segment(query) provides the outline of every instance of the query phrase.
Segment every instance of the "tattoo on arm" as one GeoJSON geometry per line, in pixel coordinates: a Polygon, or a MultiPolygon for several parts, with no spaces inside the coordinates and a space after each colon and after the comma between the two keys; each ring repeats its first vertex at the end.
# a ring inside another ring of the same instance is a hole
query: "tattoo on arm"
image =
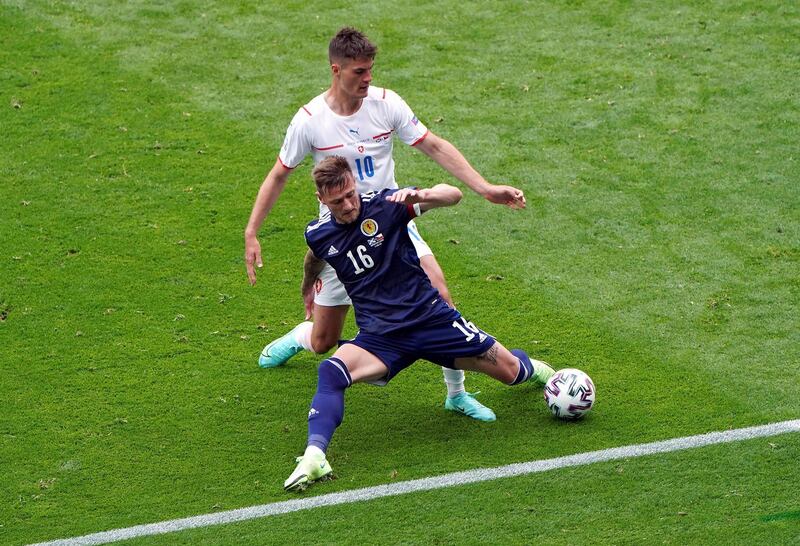
{"type": "Polygon", "coordinates": [[[304,289],[313,285],[323,268],[324,268],[325,262],[317,258],[309,248],[304,260],[304,277],[301,285],[301,289],[304,289]]]}

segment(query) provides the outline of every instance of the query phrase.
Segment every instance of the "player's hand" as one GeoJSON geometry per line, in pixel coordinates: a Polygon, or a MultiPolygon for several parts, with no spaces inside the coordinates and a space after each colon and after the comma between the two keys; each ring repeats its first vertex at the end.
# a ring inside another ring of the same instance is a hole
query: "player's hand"
{"type": "Polygon", "coordinates": [[[411,188],[402,188],[385,199],[388,201],[400,204],[407,204],[412,205],[423,201],[425,196],[425,190],[418,190],[411,188]]]}
{"type": "Polygon", "coordinates": [[[261,268],[263,265],[261,255],[261,248],[259,243],[257,237],[245,237],[245,259],[248,278],[251,285],[256,285],[256,276],[255,267],[261,268]]]}
{"type": "Polygon", "coordinates": [[[315,293],[320,291],[322,282],[319,278],[312,285],[308,286],[301,285],[301,289],[305,310],[305,320],[311,320],[313,313],[315,293]]]}
{"type": "Polygon", "coordinates": [[[493,203],[505,205],[513,209],[524,209],[526,205],[526,202],[523,191],[508,185],[492,185],[485,195],[486,199],[493,203]]]}

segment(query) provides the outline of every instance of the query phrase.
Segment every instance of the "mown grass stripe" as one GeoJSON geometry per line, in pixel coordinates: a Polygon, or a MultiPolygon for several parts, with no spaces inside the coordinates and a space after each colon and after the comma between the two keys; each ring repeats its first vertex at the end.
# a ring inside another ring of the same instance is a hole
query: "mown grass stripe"
{"type": "Polygon", "coordinates": [[[479,482],[542,472],[563,468],[684,450],[712,445],[746,440],[800,431],[800,419],[758,426],[710,433],[642,444],[637,444],[524,463],[512,464],[494,468],[479,469],[414,480],[256,506],[100,532],[82,536],[39,543],[32,546],[70,546],[103,544],[116,541],[261,518],[320,507],[351,503],[422,491],[426,491],[479,482]]]}

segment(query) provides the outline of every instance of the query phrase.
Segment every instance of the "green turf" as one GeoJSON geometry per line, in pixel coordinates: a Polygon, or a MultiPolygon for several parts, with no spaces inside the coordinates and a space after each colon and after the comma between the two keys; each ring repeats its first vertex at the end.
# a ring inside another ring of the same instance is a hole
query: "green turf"
{"type": "MultiPolygon", "coordinates": [[[[681,3],[375,3],[354,8],[347,3],[61,3],[0,1],[0,203],[0,393],[0,542],[15,544],[282,500],[282,485],[305,441],[305,413],[315,385],[314,357],[306,354],[284,368],[263,372],[254,365],[261,347],[303,318],[298,293],[304,226],[317,210],[305,165],[297,170],[261,233],[266,267],[254,289],[244,275],[242,233],[259,183],[273,162],[285,129],[295,110],[327,85],[326,41],[343,23],[361,26],[380,46],[375,82],[397,90],[431,129],[454,142],[488,179],[523,187],[530,203],[527,212],[505,211],[469,194],[460,206],[421,218],[418,224],[440,259],[459,308],[480,326],[558,367],[577,366],[589,371],[598,387],[598,407],[579,427],[553,423],[532,386],[511,389],[471,375],[467,385],[498,413],[499,422],[483,426],[444,412],[440,371],[425,363],[409,370],[384,390],[360,386],[349,392],[346,418],[329,452],[340,479],[310,494],[387,483],[395,470],[405,479],[788,419],[800,416],[800,279],[800,192],[797,187],[800,110],[796,86],[799,10],[792,3],[766,2],[685,6],[681,3]]],[[[399,144],[396,153],[399,180],[428,185],[448,178],[429,160],[399,144]]],[[[632,516],[606,526],[597,539],[612,543],[634,540],[628,528],[661,534],[653,518],[632,516]]],[[[614,482],[604,482],[587,499],[585,514],[607,510],[608,498],[627,498],[614,482]]],[[[794,468],[759,471],[759,488],[783,487],[800,477],[794,468]]],[[[470,509],[497,502],[498,486],[471,486],[470,509]]],[[[733,522],[719,532],[753,543],[763,535],[733,522]]],[[[711,448],[705,463],[711,469],[727,468],[730,452],[711,448]]],[[[515,541],[499,525],[479,531],[486,541],[515,541]]],[[[701,495],[719,478],[711,474],[683,496],[701,495]]],[[[671,488],[655,483],[649,494],[669,499],[671,488]]],[[[412,521],[419,501],[409,496],[405,521],[412,521]]],[[[714,518],[714,507],[702,503],[701,522],[714,518]]],[[[270,524],[254,523],[252,528],[269,538],[270,524]]],[[[636,462],[644,472],[656,458],[636,462]]],[[[791,531],[794,519],[775,521],[791,531]]]]}
{"type": "Polygon", "coordinates": [[[790,544],[796,542],[800,528],[800,505],[791,484],[798,484],[793,465],[800,452],[800,439],[794,435],[749,441],[741,445],[724,445],[642,459],[630,459],[455,488],[283,515],[248,522],[130,541],[131,545],[184,544],[260,544],[267,540],[276,544],[383,544],[390,543],[413,544],[601,544],[790,544]],[[723,464],[728,471],[720,474],[708,466],[709,457],[723,464]],[[775,488],[775,479],[788,480],[784,487],[775,488]]]}

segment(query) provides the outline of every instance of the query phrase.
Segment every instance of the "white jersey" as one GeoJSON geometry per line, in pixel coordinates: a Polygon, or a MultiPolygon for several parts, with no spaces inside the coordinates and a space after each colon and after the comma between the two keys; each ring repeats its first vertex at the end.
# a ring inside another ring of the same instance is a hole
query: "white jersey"
{"type": "MultiPolygon", "coordinates": [[[[323,93],[299,109],[288,128],[278,159],[286,168],[294,169],[310,152],[315,164],[327,156],[336,155],[346,158],[354,175],[358,192],[363,193],[398,187],[394,177],[393,144],[394,134],[407,144],[415,145],[427,136],[428,130],[399,95],[390,90],[370,86],[367,95],[357,112],[349,116],[341,116],[333,112],[326,102],[323,93]]],[[[321,204],[320,213],[324,213],[328,208],[321,204]]]]}

